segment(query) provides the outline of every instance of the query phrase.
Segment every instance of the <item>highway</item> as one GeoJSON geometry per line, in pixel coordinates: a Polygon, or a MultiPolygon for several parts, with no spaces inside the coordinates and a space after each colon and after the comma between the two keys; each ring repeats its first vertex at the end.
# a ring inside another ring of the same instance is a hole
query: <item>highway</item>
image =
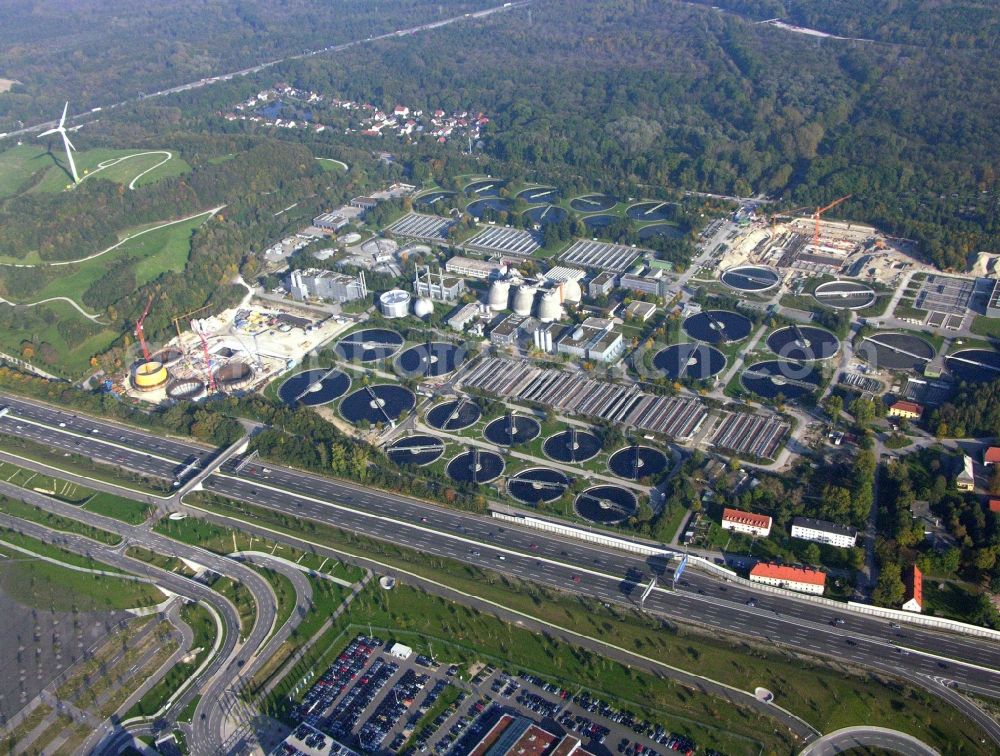
{"type": "MultiPolygon", "coordinates": [[[[203,482],[207,490],[296,516],[308,518],[427,553],[448,557],[568,592],[591,596],[607,603],[634,606],[643,585],[655,574],[669,582],[671,570],[662,558],[643,558],[540,532],[518,529],[484,516],[454,510],[336,480],[257,463],[247,464],[237,476],[230,462],[203,482]]],[[[665,618],[800,651],[830,657],[859,668],[879,671],[905,678],[960,706],[999,744],[1000,726],[957,694],[951,686],[965,686],[1000,697],[1000,649],[988,641],[911,626],[895,629],[885,620],[822,607],[794,597],[760,592],[689,570],[675,592],[661,587],[651,594],[644,608],[665,618]]],[[[87,419],[100,432],[78,436],[80,454],[107,455],[111,428],[105,433],[103,421],[87,419]]],[[[62,440],[68,429],[57,426],[67,412],[45,407],[47,425],[33,426],[33,432],[62,440]]],[[[163,439],[140,432],[132,444],[140,457],[163,439]]],[[[12,405],[11,416],[19,417],[21,410],[0,396],[0,401],[12,405]]],[[[195,453],[180,442],[177,453],[195,453]]]]}
{"type": "MultiPolygon", "coordinates": [[[[360,45],[394,37],[406,36],[438,28],[468,19],[483,18],[499,12],[512,10],[529,4],[530,0],[518,0],[517,2],[505,3],[478,11],[463,14],[436,21],[344,43],[288,56],[231,72],[203,78],[150,93],[142,94],[104,105],[96,112],[91,110],[71,116],[67,120],[78,128],[88,121],[96,120],[104,112],[149,99],[201,88],[222,81],[228,81],[237,76],[251,75],[288,61],[298,60],[329,53],[338,53],[360,45]]],[[[52,128],[57,125],[57,121],[52,120],[3,133],[0,139],[14,138],[52,128]]]]}

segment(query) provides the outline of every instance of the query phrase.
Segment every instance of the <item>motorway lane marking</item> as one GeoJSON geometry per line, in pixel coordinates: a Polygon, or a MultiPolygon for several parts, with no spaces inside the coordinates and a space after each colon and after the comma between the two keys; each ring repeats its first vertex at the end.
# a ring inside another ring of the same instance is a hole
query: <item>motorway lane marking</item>
{"type": "MultiPolygon", "coordinates": [[[[409,576],[417,580],[432,584],[452,593],[489,605],[543,626],[551,627],[571,637],[582,638],[601,646],[609,648],[660,667],[691,678],[700,679],[736,693],[741,697],[752,697],[753,694],[733,686],[696,673],[673,666],[663,661],[612,643],[531,615],[492,600],[477,596],[397,566],[382,562],[370,556],[350,552],[310,540],[303,536],[293,535],[256,523],[233,516],[226,516],[227,518],[281,537],[292,538],[297,541],[379,565],[384,569],[409,576]]],[[[793,719],[818,736],[820,732],[807,721],[777,704],[771,703],[770,706],[780,711],[786,716],[793,719]]],[[[185,506],[211,515],[213,512],[191,504],[185,506]]]]}
{"type": "MultiPolygon", "coordinates": [[[[258,485],[275,493],[298,498],[328,507],[373,519],[380,523],[409,528],[468,545],[485,546],[493,550],[525,559],[535,558],[536,562],[547,564],[551,567],[563,568],[605,579],[620,580],[620,576],[605,573],[542,556],[536,556],[508,548],[482,542],[389,517],[369,512],[363,512],[336,502],[328,502],[306,495],[280,488],[256,480],[252,482],[216,470],[214,475],[227,478],[249,488],[258,485]]],[[[852,636],[823,624],[790,618],[777,621],[782,625],[792,624],[799,628],[810,627],[832,636],[853,637],[878,645],[895,646],[865,634],[856,634],[852,636]]],[[[683,597],[717,607],[724,603],[745,614],[760,616],[771,616],[769,612],[734,602],[684,591],[683,597]]],[[[996,670],[954,660],[958,663],[966,664],[995,674],[996,670]]],[[[679,594],[657,587],[655,590],[667,596],[673,594],[675,598],[679,594]]],[[[773,630],[778,631],[781,627],[775,626],[773,630]]],[[[819,645],[809,647],[819,649],[819,645]]]]}
{"type": "MultiPolygon", "coordinates": [[[[163,457],[158,454],[144,450],[139,452],[134,448],[103,438],[99,435],[79,433],[68,428],[62,428],[21,416],[14,413],[8,417],[43,428],[74,438],[87,439],[92,442],[123,450],[133,454],[139,454],[170,463],[175,466],[183,463],[175,459],[163,457]]],[[[52,441],[45,441],[49,443],[59,445],[52,441]]]]}

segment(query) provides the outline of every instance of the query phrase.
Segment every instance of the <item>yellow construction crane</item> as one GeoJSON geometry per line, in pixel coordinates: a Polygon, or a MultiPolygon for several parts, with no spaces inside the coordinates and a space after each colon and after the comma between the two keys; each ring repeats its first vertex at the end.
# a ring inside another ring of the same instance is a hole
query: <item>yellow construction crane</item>
{"type": "Polygon", "coordinates": [[[813,241],[813,247],[818,246],[820,226],[820,218],[822,214],[843,202],[853,196],[849,194],[843,197],[837,199],[824,207],[820,208],[818,207],[812,217],[815,221],[813,241]]]}

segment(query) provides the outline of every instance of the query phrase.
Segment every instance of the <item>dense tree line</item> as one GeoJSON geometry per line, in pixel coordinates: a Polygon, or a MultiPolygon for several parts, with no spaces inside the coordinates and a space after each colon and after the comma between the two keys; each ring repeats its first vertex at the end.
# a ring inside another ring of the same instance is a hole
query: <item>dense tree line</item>
{"type": "MultiPolygon", "coordinates": [[[[850,193],[853,198],[830,213],[879,224],[891,233],[916,240],[925,256],[942,267],[964,268],[974,252],[995,250],[1000,221],[995,206],[995,146],[1000,140],[1000,81],[989,56],[949,47],[902,46],[819,39],[750,23],[733,15],[650,0],[581,3],[555,0],[532,9],[532,24],[495,18],[473,25],[456,24],[431,35],[388,40],[336,60],[302,60],[281,67],[280,74],[298,86],[387,106],[403,101],[413,108],[484,111],[493,119],[483,135],[481,168],[499,175],[556,183],[567,192],[605,190],[622,197],[658,196],[667,199],[686,189],[741,195],[767,191],[793,206],[815,206],[850,193]]],[[[409,146],[392,140],[378,143],[405,154],[408,165],[443,161],[443,146],[426,139],[409,146]]],[[[363,137],[329,130],[318,136],[296,131],[286,138],[341,146],[374,144],[363,137]]],[[[993,20],[975,33],[995,37],[993,20]]],[[[208,115],[189,94],[197,119],[208,115]]],[[[253,128],[240,121],[224,127],[238,131],[253,128]]],[[[845,2],[835,4],[846,20],[845,2]]]]}
{"type": "Polygon", "coordinates": [[[954,438],[1000,436],[1000,380],[985,384],[962,384],[951,399],[932,412],[928,420],[929,428],[938,436],[954,438]]]}

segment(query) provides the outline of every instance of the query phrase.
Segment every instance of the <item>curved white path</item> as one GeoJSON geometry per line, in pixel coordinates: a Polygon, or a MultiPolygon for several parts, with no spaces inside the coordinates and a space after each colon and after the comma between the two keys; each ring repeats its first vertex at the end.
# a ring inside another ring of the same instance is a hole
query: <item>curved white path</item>
{"type": "Polygon", "coordinates": [[[124,161],[137,157],[149,155],[164,155],[164,159],[149,168],[142,171],[134,177],[128,185],[128,190],[134,190],[136,182],[145,175],[163,165],[174,157],[172,152],[164,150],[155,150],[135,153],[128,155],[113,158],[100,162],[96,168],[81,178],[80,183],[87,179],[92,177],[104,170],[112,167],[124,161]]]}
{"type": "Polygon", "coordinates": [[[0,303],[15,306],[32,307],[41,305],[55,301],[64,301],[68,303],[82,315],[92,321],[99,322],[99,316],[95,314],[91,314],[82,309],[80,305],[70,298],[62,296],[48,298],[34,302],[24,303],[13,302],[0,297],[0,303]]]}
{"type": "Polygon", "coordinates": [[[316,157],[315,159],[334,163],[339,165],[343,167],[345,171],[349,171],[349,166],[344,162],[336,159],[323,157],[316,157]]]}

